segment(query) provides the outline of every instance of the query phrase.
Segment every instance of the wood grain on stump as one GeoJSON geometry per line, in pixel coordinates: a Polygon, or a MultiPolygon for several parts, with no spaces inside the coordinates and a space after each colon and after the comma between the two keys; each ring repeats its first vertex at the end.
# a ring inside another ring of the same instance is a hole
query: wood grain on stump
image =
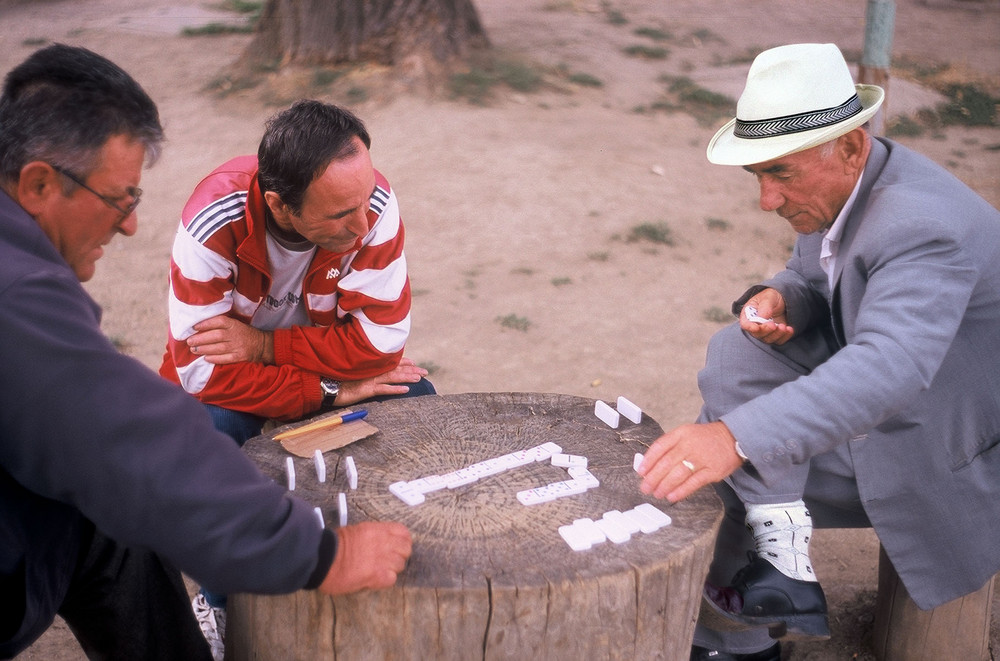
{"type": "MultiPolygon", "coordinates": [[[[403,399],[369,405],[368,421],[381,431],[373,436],[325,455],[328,481],[319,484],[312,460],[295,458],[297,495],[321,508],[329,526],[336,525],[338,492],[347,493],[349,523],[371,520],[403,522],[412,531],[415,550],[394,588],[332,598],[311,590],[278,596],[232,595],[228,603],[227,658],[238,659],[529,659],[687,659],[702,588],[722,514],[721,502],[709,488],[674,506],[641,495],[631,461],[663,432],[657,423],[646,416],[638,426],[624,419],[616,430],[594,417],[594,400],[562,395],[510,393],[473,393],[403,399]],[[567,471],[546,461],[515,468],[461,487],[428,493],[424,503],[410,508],[387,490],[390,483],[444,473],[552,440],[566,453],[586,456],[600,486],[585,493],[529,507],[515,498],[518,491],[568,479],[567,471]],[[558,527],[580,518],[599,519],[607,510],[628,510],[644,501],[653,503],[673,518],[672,525],[617,545],[609,541],[582,552],[573,552],[558,534],[558,527]],[[359,473],[358,490],[349,490],[343,462],[352,455],[359,473]]],[[[265,472],[284,485],[286,451],[268,435],[252,439],[244,448],[265,472]]]]}

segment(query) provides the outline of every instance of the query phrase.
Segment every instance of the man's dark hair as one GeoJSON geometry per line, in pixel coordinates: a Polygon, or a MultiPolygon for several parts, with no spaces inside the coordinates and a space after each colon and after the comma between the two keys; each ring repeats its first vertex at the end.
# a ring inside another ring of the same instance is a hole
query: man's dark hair
{"type": "Polygon", "coordinates": [[[269,119],[258,149],[259,172],[258,179],[261,190],[275,192],[295,213],[299,213],[306,188],[323,173],[332,161],[354,155],[357,151],[352,141],[355,136],[361,139],[365,146],[370,148],[371,140],[363,122],[351,112],[333,105],[313,100],[301,100],[269,119]]]}
{"type": "Polygon", "coordinates": [[[98,166],[98,154],[110,138],[117,135],[125,135],[144,144],[148,163],[152,164],[158,158],[163,133],[155,103],[132,77],[111,61],[87,49],[56,44],[37,51],[7,74],[0,99],[0,182],[16,181],[23,166],[35,160],[45,161],[85,176],[98,166]]]}

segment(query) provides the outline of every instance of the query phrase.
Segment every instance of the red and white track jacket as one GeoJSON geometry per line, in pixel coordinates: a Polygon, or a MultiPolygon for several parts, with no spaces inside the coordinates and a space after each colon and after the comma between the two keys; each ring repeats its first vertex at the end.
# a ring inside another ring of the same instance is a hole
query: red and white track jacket
{"type": "Polygon", "coordinates": [[[303,293],[311,326],[273,330],[275,365],[244,363],[214,365],[190,352],[185,340],[194,333],[194,324],[223,313],[248,324],[270,289],[270,277],[265,238],[265,202],[257,182],[257,158],[245,155],[228,161],[200,182],[184,208],[172,252],[169,301],[169,336],[160,374],[204,402],[280,420],[296,419],[319,409],[322,398],[318,380],[322,375],[345,381],[366,378],[386,372],[399,363],[409,331],[411,296],[403,247],[404,233],[395,196],[385,178],[376,171],[376,188],[370,200],[369,232],[350,253],[333,254],[318,247],[304,280],[303,293]]]}

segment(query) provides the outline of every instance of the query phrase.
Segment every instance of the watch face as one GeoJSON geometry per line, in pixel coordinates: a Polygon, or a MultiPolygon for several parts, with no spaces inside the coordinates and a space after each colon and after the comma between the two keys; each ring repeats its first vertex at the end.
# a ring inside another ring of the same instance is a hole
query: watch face
{"type": "Polygon", "coordinates": [[[333,380],[328,378],[322,378],[320,382],[321,388],[325,396],[334,397],[339,393],[339,382],[333,380]]]}

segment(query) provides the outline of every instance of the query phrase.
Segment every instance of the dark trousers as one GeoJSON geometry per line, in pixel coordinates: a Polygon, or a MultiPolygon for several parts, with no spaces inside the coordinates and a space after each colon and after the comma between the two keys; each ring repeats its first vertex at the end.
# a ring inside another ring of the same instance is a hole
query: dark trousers
{"type": "MultiPolygon", "coordinates": [[[[81,533],[77,562],[65,597],[57,612],[65,620],[89,659],[116,661],[175,661],[179,660],[212,661],[210,650],[194,616],[180,573],[151,552],[122,545],[104,536],[88,522],[81,533]]],[[[55,612],[40,618],[30,640],[24,640],[21,650],[26,648],[52,624],[55,612]]]]}
{"type": "MultiPolygon", "coordinates": [[[[754,542],[745,524],[745,503],[772,503],[789,502],[803,498],[817,528],[858,528],[871,526],[860,501],[851,457],[846,444],[834,450],[814,457],[808,463],[789,471],[780,482],[767,487],[759,480],[752,466],[746,466],[715,486],[725,505],[726,513],[717,537],[714,557],[707,580],[716,585],[728,585],[736,572],[747,563],[746,551],[754,549],[754,542]]],[[[810,372],[833,354],[833,346],[829,337],[821,332],[807,333],[780,347],[764,344],[745,334],[736,323],[718,331],[710,341],[705,368],[699,373],[699,384],[704,404],[698,422],[711,422],[743,403],[810,372]]],[[[739,654],[754,653],[774,644],[764,627],[742,631],[713,631],[699,623],[694,638],[695,645],[739,654]]]]}

